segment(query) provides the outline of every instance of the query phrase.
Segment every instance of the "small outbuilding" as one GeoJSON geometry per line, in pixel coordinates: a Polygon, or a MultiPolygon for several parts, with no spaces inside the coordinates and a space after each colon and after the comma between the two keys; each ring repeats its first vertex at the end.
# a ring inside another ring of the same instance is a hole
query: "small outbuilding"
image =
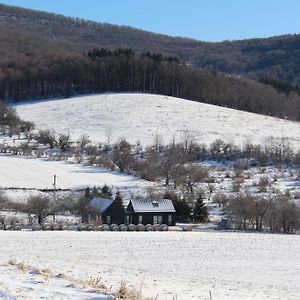
{"type": "Polygon", "coordinates": [[[172,200],[168,199],[150,200],[152,199],[134,199],[129,202],[127,207],[126,218],[126,223],[141,224],[166,224],[170,226],[175,226],[176,212],[172,200]]]}
{"type": "Polygon", "coordinates": [[[111,199],[107,199],[98,197],[94,197],[90,202],[89,205],[91,209],[92,207],[91,217],[92,217],[97,221],[101,223],[112,224],[116,224],[120,225],[120,224],[124,223],[125,217],[125,211],[124,207],[122,207],[115,201],[111,199]]]}

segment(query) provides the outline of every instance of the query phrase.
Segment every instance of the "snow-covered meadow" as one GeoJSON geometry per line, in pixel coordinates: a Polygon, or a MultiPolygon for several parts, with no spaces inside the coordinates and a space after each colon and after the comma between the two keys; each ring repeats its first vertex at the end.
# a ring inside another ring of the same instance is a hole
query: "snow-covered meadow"
{"type": "Polygon", "coordinates": [[[300,126],[299,122],[293,122],[275,118],[197,102],[189,101],[182,99],[158,95],[137,94],[103,94],[70,98],[68,99],[21,103],[15,106],[22,119],[34,121],[39,129],[53,129],[59,133],[69,133],[74,140],[83,134],[88,134],[93,141],[104,142],[109,138],[113,143],[122,137],[133,143],[140,141],[144,146],[153,144],[156,136],[160,136],[163,143],[169,143],[174,139],[178,142],[183,140],[185,131],[196,141],[209,144],[219,137],[228,142],[233,142],[240,146],[249,141],[253,143],[268,143],[272,138],[277,139],[286,138],[295,149],[300,149],[300,140],[299,136],[300,126]]]}
{"type": "MultiPolygon", "coordinates": [[[[210,299],[209,291],[214,299],[260,299],[291,299],[295,300],[300,298],[300,240],[298,236],[225,232],[107,232],[0,232],[0,288],[9,295],[17,297],[21,295],[30,299],[47,296],[43,299],[79,299],[71,295],[77,287],[57,279],[56,274],[64,274],[71,278],[99,278],[107,285],[113,285],[113,289],[118,287],[122,280],[138,289],[142,287],[144,295],[154,297],[158,296],[158,300],[171,300],[210,299]],[[37,268],[50,270],[54,277],[45,282],[29,272],[22,272],[7,263],[12,260],[26,263],[37,268]],[[17,285],[18,291],[14,290],[17,285]]],[[[78,295],[82,295],[82,299],[95,299],[89,298],[78,291],[78,295]]]]}
{"type": "Polygon", "coordinates": [[[79,189],[83,189],[87,187],[93,188],[94,186],[99,187],[105,184],[114,189],[121,191],[126,198],[132,194],[137,195],[146,193],[149,187],[153,186],[153,183],[129,175],[111,171],[107,169],[81,165],[74,163],[70,163],[63,161],[54,161],[41,159],[21,157],[12,155],[4,155],[0,154],[0,165],[1,169],[0,176],[0,188],[12,188],[6,192],[8,195],[18,199],[30,194],[30,190],[45,189],[53,189],[53,178],[55,173],[57,179],[56,184],[56,189],[69,189],[74,190],[79,189]],[[20,190],[16,190],[24,188],[28,191],[20,190]]]}
{"type": "Polygon", "coordinates": [[[28,188],[47,189],[53,189],[53,175],[57,174],[57,180],[56,189],[75,189],[97,186],[102,186],[105,184],[118,188],[133,187],[131,188],[139,187],[144,188],[149,187],[152,183],[118,172],[113,172],[107,169],[90,166],[86,166],[74,163],[70,163],[62,161],[54,161],[41,159],[18,157],[20,156],[6,155],[0,155],[1,172],[0,173],[0,186],[4,181],[6,187],[28,188]]]}

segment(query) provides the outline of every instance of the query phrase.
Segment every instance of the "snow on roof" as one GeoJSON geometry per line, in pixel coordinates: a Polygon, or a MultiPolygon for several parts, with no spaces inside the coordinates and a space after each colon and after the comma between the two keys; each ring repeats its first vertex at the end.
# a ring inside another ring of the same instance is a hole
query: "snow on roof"
{"type": "Polygon", "coordinates": [[[150,200],[152,199],[133,199],[135,200],[131,200],[132,205],[135,212],[176,212],[174,207],[173,204],[172,200],[168,199],[150,200]]]}
{"type": "Polygon", "coordinates": [[[104,212],[113,202],[114,201],[110,199],[106,199],[98,197],[94,197],[90,202],[90,206],[96,209],[100,212],[104,212]]]}

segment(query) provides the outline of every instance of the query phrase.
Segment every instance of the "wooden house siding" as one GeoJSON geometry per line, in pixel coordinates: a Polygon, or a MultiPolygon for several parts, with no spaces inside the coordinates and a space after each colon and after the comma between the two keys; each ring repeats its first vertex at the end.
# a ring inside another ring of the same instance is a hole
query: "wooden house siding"
{"type": "Polygon", "coordinates": [[[132,223],[134,224],[138,224],[140,223],[145,225],[149,224],[153,224],[156,222],[155,221],[162,224],[166,224],[172,226],[174,226],[176,221],[176,212],[162,212],[164,211],[149,212],[135,211],[131,202],[132,201],[130,201],[127,207],[127,213],[131,218],[132,223]]]}

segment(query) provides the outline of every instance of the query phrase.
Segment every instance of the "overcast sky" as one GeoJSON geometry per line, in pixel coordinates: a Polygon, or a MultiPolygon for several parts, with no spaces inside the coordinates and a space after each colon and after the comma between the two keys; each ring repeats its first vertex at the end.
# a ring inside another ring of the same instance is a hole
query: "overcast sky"
{"type": "Polygon", "coordinates": [[[182,36],[194,38],[199,40],[212,41],[232,40],[259,37],[267,37],[290,33],[300,33],[300,0],[5,0],[0,3],[53,12],[65,15],[114,24],[130,26],[150,31],[176,36],[182,36]]]}

